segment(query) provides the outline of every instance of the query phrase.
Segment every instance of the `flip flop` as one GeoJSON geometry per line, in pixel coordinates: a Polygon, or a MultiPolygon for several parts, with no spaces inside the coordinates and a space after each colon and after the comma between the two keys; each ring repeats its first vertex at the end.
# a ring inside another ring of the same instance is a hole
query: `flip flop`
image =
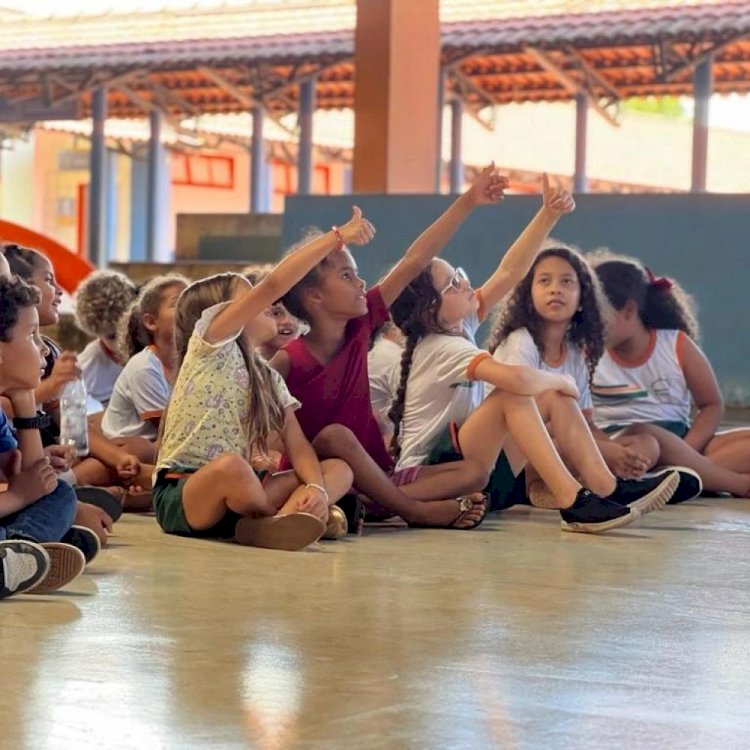
{"type": "Polygon", "coordinates": [[[123,510],[122,504],[113,493],[103,488],[90,486],[75,486],[75,491],[77,498],[80,502],[86,503],[102,509],[111,518],[113,523],[117,521],[121,517],[123,510]]]}
{"type": "Polygon", "coordinates": [[[318,540],[325,531],[326,527],[322,520],[310,514],[300,512],[269,517],[255,518],[244,518],[237,522],[235,533],[235,541],[242,545],[289,551],[295,551],[301,549],[318,540]]]}
{"type": "Polygon", "coordinates": [[[484,521],[489,511],[489,498],[487,493],[479,492],[468,495],[460,496],[454,499],[459,503],[459,512],[455,518],[445,527],[435,526],[424,524],[408,523],[409,528],[441,528],[461,530],[470,530],[474,529],[484,521]],[[461,527],[456,525],[471,511],[480,503],[475,503],[472,498],[476,495],[481,495],[481,503],[483,510],[481,516],[470,526],[461,527]]]}

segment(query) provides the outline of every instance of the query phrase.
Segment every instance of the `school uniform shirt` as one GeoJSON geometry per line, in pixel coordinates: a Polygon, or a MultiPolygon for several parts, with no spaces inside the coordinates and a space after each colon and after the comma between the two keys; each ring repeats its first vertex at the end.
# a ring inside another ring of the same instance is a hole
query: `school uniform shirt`
{"type": "Polygon", "coordinates": [[[105,436],[111,439],[127,437],[142,437],[152,441],[156,440],[158,429],[150,420],[161,417],[170,397],[172,387],[167,380],[162,363],[151,348],[147,347],[133,356],[126,364],[116,382],[111,399],[105,411],[102,421],[102,430],[105,436]]]}
{"type": "MultiPolygon", "coordinates": [[[[586,361],[582,350],[571,343],[566,341],[564,345],[562,357],[559,361],[550,363],[543,359],[531,335],[525,327],[514,331],[498,346],[493,355],[495,360],[502,364],[524,366],[560,375],[566,375],[574,381],[580,394],[579,404],[580,410],[592,409],[593,405],[589,381],[589,373],[586,361]]],[[[495,389],[488,384],[488,393],[495,389]]]]}
{"type": "Polygon", "coordinates": [[[392,401],[396,394],[400,379],[400,364],[403,351],[402,347],[393,341],[381,336],[375,343],[368,354],[368,368],[370,396],[373,412],[383,432],[391,432],[393,428],[392,422],[388,416],[392,401]]]}
{"type": "MultiPolygon", "coordinates": [[[[223,340],[213,344],[206,341],[205,335],[211,321],[228,303],[221,303],[205,310],[194,329],[175,385],[173,398],[165,416],[161,447],[154,476],[163,468],[180,468],[197,469],[224,453],[239,454],[249,461],[252,438],[248,432],[250,400],[248,370],[236,339],[243,333],[241,328],[223,340]]],[[[290,393],[280,375],[268,367],[275,393],[282,407],[299,408],[299,403],[290,393]]]]}
{"type": "Polygon", "coordinates": [[[484,382],[475,380],[474,373],[479,363],[490,356],[488,352],[478,349],[475,342],[475,335],[480,323],[479,317],[475,313],[464,321],[463,335],[431,334],[420,341],[415,347],[406,390],[403,418],[400,433],[401,451],[396,470],[419,466],[425,462],[431,450],[453,421],[460,427],[483,400],[485,395],[484,382]]]}
{"type": "Polygon", "coordinates": [[[0,454],[4,454],[15,450],[19,447],[17,441],[8,419],[4,412],[0,408],[0,454]]]}
{"type": "Polygon", "coordinates": [[[385,472],[390,471],[393,463],[386,449],[379,426],[372,409],[368,373],[368,351],[372,332],[389,320],[389,311],[382,298],[379,287],[375,286],[366,293],[368,313],[347,322],[342,347],[327,364],[322,365],[309,350],[303,336],[283,347],[289,358],[289,371],[285,380],[289,390],[302,404],[297,416],[303,432],[311,442],[326,425],[339,424],[351,430],[368,453],[385,472]]]}
{"type": "Polygon", "coordinates": [[[78,363],[82,371],[87,393],[104,406],[110,401],[116,380],[124,368],[105,347],[100,339],[95,339],[88,344],[78,356],[78,363]]]}
{"type": "Polygon", "coordinates": [[[691,398],[683,370],[682,352],[686,336],[685,332],[674,330],[652,330],[648,350],[639,362],[625,362],[612,350],[606,352],[600,361],[594,375],[592,390],[597,426],[609,431],[635,423],[669,422],[690,425],[691,398]]]}

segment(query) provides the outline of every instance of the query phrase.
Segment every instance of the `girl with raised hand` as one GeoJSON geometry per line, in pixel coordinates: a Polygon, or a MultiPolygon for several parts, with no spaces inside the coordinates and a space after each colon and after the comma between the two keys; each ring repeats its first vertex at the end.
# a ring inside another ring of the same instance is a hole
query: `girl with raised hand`
{"type": "Polygon", "coordinates": [[[627,507],[639,501],[650,502],[656,495],[663,504],[678,481],[673,472],[654,489],[635,482],[624,486],[609,471],[599,455],[576,403],[581,396],[572,380],[563,374],[545,372],[527,367],[501,364],[476,346],[474,336],[481,320],[528,271],[545,239],[561,215],[575,210],[572,197],[563,190],[553,190],[545,177],[543,207],[520,236],[489,280],[478,291],[473,289],[465,272],[440,259],[434,261],[407,286],[390,310],[394,320],[406,337],[399,390],[390,414],[394,424],[394,451],[401,469],[463,457],[481,465],[487,487],[502,506],[503,497],[512,491],[515,480],[528,459],[550,487],[566,531],[600,532],[632,522],[640,515],[637,508],[627,507]],[[551,423],[556,440],[566,454],[576,457],[576,468],[589,489],[585,489],[570,473],[558,454],[544,424],[551,423]],[[501,451],[505,451],[512,474],[497,464],[501,451]],[[485,384],[495,387],[485,399],[485,384]]]}
{"type": "Polygon", "coordinates": [[[725,491],[741,497],[750,497],[750,429],[718,431],[723,414],[723,400],[710,362],[697,344],[698,326],[690,298],[674,279],[656,277],[636,259],[604,252],[592,256],[594,269],[614,310],[608,330],[608,346],[595,372],[592,390],[597,424],[618,441],[644,436],[658,443],[658,462],[692,469],[699,478],[692,493],[681,493],[676,499],[688,499],[700,493],[701,486],[710,491],[725,491]],[[691,418],[691,408],[694,403],[697,413],[691,418]]]}
{"type": "Polygon", "coordinates": [[[283,549],[299,549],[318,539],[325,530],[330,508],[350,487],[353,474],[342,460],[319,461],[301,429],[294,414],[300,403],[290,394],[278,373],[268,367],[253,344],[275,334],[275,323],[268,313],[272,305],[317,264],[327,258],[334,264],[342,243],[367,244],[375,231],[356,207],[352,219],[340,229],[320,236],[281,261],[256,287],[239,274],[223,274],[193,283],[181,294],[174,323],[179,370],[164,423],[154,482],[153,503],[159,523],[167,533],[235,539],[242,544],[283,549]],[[294,471],[270,474],[254,470],[249,461],[253,453],[266,453],[270,436],[278,434],[294,471]]]}
{"type": "Polygon", "coordinates": [[[373,332],[389,321],[389,308],[410,281],[416,277],[444,247],[466,218],[478,207],[501,202],[507,179],[498,175],[493,164],[482,171],[469,190],[459,197],[437,220],[422,233],[383,280],[367,292],[343,237],[339,241],[340,251],[322,260],[283,296],[282,301],[289,313],[308,324],[310,331],[281,349],[269,363],[284,377],[292,394],[303,403],[298,418],[305,434],[321,457],[342,457],[353,469],[355,488],[391,514],[395,513],[411,524],[471,529],[479,524],[486,513],[485,497],[481,494],[481,467],[463,460],[419,472],[411,471],[396,475],[371,406],[367,357],[373,332]]]}

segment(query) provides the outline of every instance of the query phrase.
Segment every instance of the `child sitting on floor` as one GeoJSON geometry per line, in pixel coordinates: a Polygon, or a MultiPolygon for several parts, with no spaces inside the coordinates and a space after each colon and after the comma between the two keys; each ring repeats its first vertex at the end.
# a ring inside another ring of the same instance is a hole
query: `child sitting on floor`
{"type": "Polygon", "coordinates": [[[644,436],[658,443],[658,462],[664,464],[678,464],[697,473],[705,489],[714,492],[729,492],[740,497],[750,497],[750,430],[742,429],[722,432],[718,430],[723,414],[723,400],[711,365],[697,343],[698,327],[690,299],[675,280],[655,276],[636,259],[601,252],[591,259],[614,312],[608,331],[608,348],[596,368],[592,389],[597,424],[618,442],[644,436]],[[691,417],[691,403],[696,407],[696,415],[691,417]]]}
{"type": "Polygon", "coordinates": [[[32,546],[4,545],[1,550],[3,561],[3,579],[0,583],[0,597],[27,590],[37,593],[50,593],[73,580],[83,571],[87,558],[92,560],[99,550],[98,537],[90,530],[72,526],[78,506],[75,493],[66,483],[58,479],[43,450],[39,432],[48,418],[38,413],[34,391],[43,371],[46,348],[39,335],[37,306],[40,296],[38,290],[17,279],[0,278],[0,392],[12,405],[14,434],[4,413],[0,410],[0,471],[7,487],[0,495],[0,541],[22,541],[41,545],[43,552],[32,546]],[[26,574],[12,573],[8,566],[19,561],[15,554],[23,554],[27,567],[26,574]]]}
{"type": "MultiPolygon", "coordinates": [[[[633,436],[619,443],[612,440],[594,425],[590,381],[596,366],[604,351],[604,301],[598,280],[583,256],[571,248],[555,243],[540,253],[530,270],[505,301],[489,338],[488,349],[499,363],[532,367],[546,372],[568,376],[574,381],[580,394],[579,407],[591,430],[598,449],[612,472],[622,479],[637,479],[656,463],[656,442],[648,436],[633,436]]],[[[543,504],[548,493],[543,485],[528,475],[530,495],[535,504],[543,504]]],[[[682,496],[694,482],[690,476],[677,490],[671,501],[682,496]]],[[[573,456],[562,456],[569,465],[574,465],[573,456]]]]}
{"type": "Polygon", "coordinates": [[[82,372],[87,393],[106,408],[111,398],[115,382],[122,370],[123,362],[117,350],[117,334],[119,324],[137,295],[137,288],[127,277],[117,271],[101,270],[91,274],[78,286],[75,296],[75,308],[76,322],[79,328],[94,338],[78,356],[78,364],[82,372]]]}
{"type": "MultiPolygon", "coordinates": [[[[294,412],[300,403],[290,395],[281,378],[258,356],[253,342],[263,341],[276,330],[268,308],[316,264],[336,250],[337,239],[332,231],[284,259],[255,287],[238,274],[222,274],[191,284],[181,296],[175,320],[179,371],[170,403],[165,415],[153,494],[154,507],[161,527],[168,533],[233,539],[242,544],[291,550],[302,548],[319,538],[326,528],[330,506],[343,496],[351,485],[352,471],[340,460],[320,462],[299,427],[294,412]],[[253,452],[265,453],[272,434],[278,434],[294,471],[271,474],[254,470],[249,461],[253,452]]],[[[364,245],[375,232],[357,209],[354,216],[340,231],[347,241],[364,245]]]]}
{"type": "Polygon", "coordinates": [[[292,394],[303,403],[298,417],[303,430],[321,457],[345,459],[354,472],[356,490],[380,506],[377,513],[399,514],[408,523],[469,530],[482,522],[487,510],[484,494],[474,491],[481,480],[479,467],[462,460],[423,471],[415,482],[415,471],[396,474],[372,409],[366,357],[374,331],[389,320],[389,307],[407,284],[441,251],[466,218],[478,207],[501,202],[508,179],[498,175],[493,164],[482,171],[470,188],[415,240],[403,257],[381,282],[367,292],[354,260],[340,237],[340,252],[327,257],[306,274],[282,299],[290,313],[310,326],[310,332],[281,349],[270,363],[284,377],[292,394]]]}

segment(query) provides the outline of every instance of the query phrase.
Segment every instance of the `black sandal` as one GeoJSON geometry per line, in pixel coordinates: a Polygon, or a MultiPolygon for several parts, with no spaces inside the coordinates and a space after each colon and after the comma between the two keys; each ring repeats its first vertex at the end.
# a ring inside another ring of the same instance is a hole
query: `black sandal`
{"type": "Polygon", "coordinates": [[[78,500],[83,503],[90,504],[103,510],[111,519],[114,524],[121,517],[123,510],[122,504],[118,500],[114,494],[103,488],[91,486],[76,486],[74,489],[78,500]]]}

